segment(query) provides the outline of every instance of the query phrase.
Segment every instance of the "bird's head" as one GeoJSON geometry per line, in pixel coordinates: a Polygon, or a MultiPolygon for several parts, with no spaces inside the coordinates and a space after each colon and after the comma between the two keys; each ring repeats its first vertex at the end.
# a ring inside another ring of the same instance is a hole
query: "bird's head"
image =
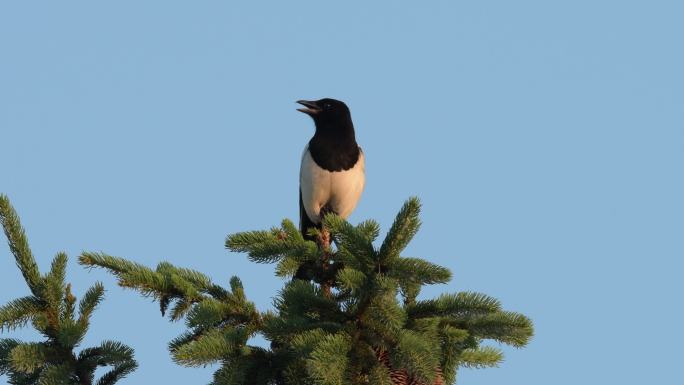
{"type": "Polygon", "coordinates": [[[306,107],[304,108],[299,108],[298,111],[308,114],[314,120],[317,129],[332,129],[353,127],[351,117],[350,110],[344,102],[329,98],[326,98],[314,101],[300,100],[296,102],[306,107]]]}

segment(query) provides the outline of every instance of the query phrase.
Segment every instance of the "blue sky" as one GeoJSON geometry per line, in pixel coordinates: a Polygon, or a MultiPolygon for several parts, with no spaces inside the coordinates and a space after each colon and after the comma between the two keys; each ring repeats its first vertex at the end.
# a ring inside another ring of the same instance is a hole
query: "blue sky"
{"type": "MultiPolygon", "coordinates": [[[[110,337],[133,345],[142,367],[120,384],[207,384],[215,368],[185,369],[172,364],[165,345],[184,328],[161,318],[156,303],[119,288],[106,272],[82,270],[75,262],[81,250],[103,251],[152,266],[163,260],[208,273],[215,281],[226,284],[231,274],[242,277],[249,297],[266,310],[283,282],[272,276],[273,266],[256,265],[222,247],[227,233],[274,226],[284,217],[297,219],[297,177],[301,150],[314,130],[309,118],[295,111],[294,100],[331,96],[346,101],[351,108],[359,141],[367,155],[367,187],[351,222],[374,217],[387,229],[403,201],[413,194],[422,198],[424,227],[406,252],[450,267],[454,281],[425,291],[426,296],[463,290],[480,291],[499,298],[507,309],[524,313],[535,321],[536,336],[525,350],[506,349],[506,361],[497,369],[461,370],[458,384],[678,384],[684,319],[681,308],[684,217],[684,52],[682,47],[684,3],[676,1],[524,1],[342,2],[182,2],[178,1],[58,2],[3,2],[0,6],[0,192],[8,194],[21,216],[40,267],[46,269],[57,250],[71,255],[70,278],[78,295],[97,279],[106,283],[107,299],[95,314],[86,346],[110,337]]],[[[28,293],[7,248],[0,247],[0,304],[28,293]]],[[[38,338],[27,330],[3,335],[38,338]]]]}

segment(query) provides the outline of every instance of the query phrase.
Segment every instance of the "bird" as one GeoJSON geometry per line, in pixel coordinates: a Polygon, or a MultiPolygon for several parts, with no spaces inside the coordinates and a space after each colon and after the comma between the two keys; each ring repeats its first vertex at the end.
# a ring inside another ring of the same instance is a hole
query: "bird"
{"type": "Polygon", "coordinates": [[[328,213],[334,213],[345,219],[349,217],[357,205],[365,186],[365,157],[363,151],[356,141],[354,127],[349,109],[344,102],[329,98],[324,98],[316,101],[300,100],[296,102],[304,107],[297,110],[308,115],[313,119],[315,126],[314,134],[305,147],[301,159],[299,183],[300,229],[305,239],[314,240],[307,232],[312,227],[321,229],[323,216],[328,213]]]}

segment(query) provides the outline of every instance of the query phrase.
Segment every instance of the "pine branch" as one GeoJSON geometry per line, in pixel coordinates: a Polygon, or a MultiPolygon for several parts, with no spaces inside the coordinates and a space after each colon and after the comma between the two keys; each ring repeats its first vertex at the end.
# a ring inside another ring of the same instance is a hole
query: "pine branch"
{"type": "Polygon", "coordinates": [[[20,344],[20,341],[13,339],[0,339],[0,376],[10,373],[12,369],[11,362],[10,354],[13,349],[20,344]]]}
{"type": "Polygon", "coordinates": [[[50,271],[45,278],[48,281],[53,281],[62,285],[58,286],[65,286],[66,267],[68,260],[67,254],[63,252],[59,252],[55,257],[52,262],[50,271]]]}
{"type": "Polygon", "coordinates": [[[0,220],[8,240],[9,247],[26,282],[34,296],[40,297],[42,289],[42,281],[41,276],[34,258],[31,252],[25,232],[21,225],[19,217],[7,198],[4,194],[0,194],[0,220]]]}
{"type": "Polygon", "coordinates": [[[244,291],[244,287],[240,278],[236,276],[232,276],[229,282],[230,287],[233,294],[236,298],[242,301],[246,300],[245,294],[244,291]]]}
{"type": "Polygon", "coordinates": [[[176,276],[191,285],[193,292],[196,291],[207,292],[215,288],[209,277],[195,270],[177,267],[167,262],[162,262],[157,265],[156,271],[157,273],[168,276],[176,276]]]}
{"type": "Polygon", "coordinates": [[[374,385],[394,385],[392,378],[388,369],[385,365],[378,363],[371,370],[368,383],[374,385]]]}
{"type": "Polygon", "coordinates": [[[405,368],[410,376],[417,378],[421,383],[431,384],[435,379],[439,366],[438,353],[432,341],[424,339],[422,335],[415,332],[407,330],[402,330],[395,349],[390,354],[391,362],[393,367],[398,368],[405,368]]]}
{"type": "Polygon", "coordinates": [[[173,352],[178,350],[184,345],[189,344],[198,339],[208,330],[205,330],[198,329],[193,331],[185,331],[180,335],[171,340],[168,345],[168,351],[173,352]]]}
{"type": "Polygon", "coordinates": [[[193,270],[176,267],[166,262],[159,263],[155,271],[145,266],[118,257],[114,257],[101,253],[84,252],[79,258],[79,263],[88,267],[101,267],[108,270],[117,277],[120,286],[136,290],[145,296],[150,296],[160,301],[160,308],[163,316],[173,300],[178,300],[171,315],[172,320],[178,320],[187,312],[192,305],[210,296],[221,298],[227,295],[225,289],[213,284],[207,276],[193,270]]]}
{"type": "Polygon", "coordinates": [[[100,366],[110,366],[113,368],[101,376],[96,383],[102,385],[110,385],[125,377],[137,368],[137,363],[134,358],[133,350],[129,347],[117,341],[103,341],[100,346],[91,348],[84,349],[79,355],[78,362],[80,366],[90,369],[93,373],[89,373],[89,377],[93,377],[95,367],[100,366]]]}
{"type": "Polygon", "coordinates": [[[323,223],[324,227],[329,231],[339,250],[338,253],[345,265],[362,271],[373,267],[377,258],[377,254],[372,244],[372,236],[376,229],[372,223],[365,223],[361,228],[352,226],[350,223],[333,213],[329,213],[324,216],[323,223]]]}
{"type": "Polygon", "coordinates": [[[23,327],[28,322],[38,315],[44,308],[43,302],[34,296],[27,296],[11,301],[0,308],[0,331],[5,330],[13,330],[19,327],[23,327]]]}
{"type": "Polygon", "coordinates": [[[117,277],[121,274],[128,273],[134,271],[142,271],[149,270],[148,268],[140,264],[126,260],[126,259],[111,256],[104,253],[88,252],[83,252],[79,257],[79,264],[92,268],[93,267],[101,267],[108,270],[117,277]]]}
{"type": "Polygon", "coordinates": [[[225,289],[212,283],[207,276],[194,270],[176,267],[167,262],[159,263],[155,271],[139,264],[101,253],[84,252],[79,258],[80,263],[89,267],[101,267],[108,270],[118,277],[119,285],[126,288],[131,288],[138,291],[145,296],[150,296],[160,301],[160,309],[163,316],[169,306],[173,306],[170,315],[171,320],[175,321],[179,320],[189,313],[195,304],[211,298],[223,301],[229,301],[234,297],[225,289]]]}
{"type": "Polygon", "coordinates": [[[112,385],[120,380],[137,369],[137,363],[133,362],[128,362],[117,366],[113,369],[107,372],[100,377],[96,383],[96,385],[112,385]]]}
{"type": "Polygon", "coordinates": [[[213,329],[191,342],[179,345],[177,349],[172,351],[172,355],[174,362],[186,366],[195,367],[202,366],[221,361],[231,355],[235,355],[240,347],[245,345],[249,335],[244,329],[227,329],[223,330],[213,329]]]}
{"type": "MultiPolygon", "coordinates": [[[[440,364],[444,381],[447,384],[453,384],[456,379],[456,374],[460,361],[460,355],[467,347],[466,341],[468,340],[469,336],[468,331],[452,327],[448,325],[442,325],[440,332],[440,342],[442,353],[440,364]]],[[[473,344],[477,344],[477,342],[473,340],[473,344]]]]}
{"type": "Polygon", "coordinates": [[[412,197],[403,205],[387,235],[380,249],[379,255],[383,261],[388,261],[399,256],[400,254],[416,234],[421,224],[419,219],[420,205],[418,198],[412,197]]]}
{"type": "Polygon", "coordinates": [[[337,280],[341,288],[348,290],[357,291],[361,289],[367,282],[367,276],[362,272],[358,270],[348,267],[346,267],[338,271],[337,276],[337,280]]]}
{"type": "Polygon", "coordinates": [[[360,223],[356,226],[356,230],[364,237],[367,242],[371,243],[375,241],[378,237],[380,233],[380,227],[379,223],[373,220],[367,220],[360,223]]]}
{"type": "Polygon", "coordinates": [[[403,283],[414,283],[420,285],[446,283],[451,280],[451,273],[448,269],[418,258],[408,258],[400,257],[391,261],[388,268],[387,274],[403,283]]]}
{"type": "Polygon", "coordinates": [[[243,317],[242,308],[237,306],[232,306],[228,303],[211,299],[206,299],[195,306],[188,312],[186,320],[186,325],[191,328],[197,328],[204,329],[212,327],[219,324],[224,320],[230,318],[240,318],[241,321],[248,322],[250,318],[243,317]]]}
{"type": "Polygon", "coordinates": [[[347,319],[339,307],[338,303],[333,299],[325,296],[321,288],[309,282],[298,280],[294,280],[286,285],[281,291],[280,294],[274,301],[275,306],[283,317],[305,315],[309,318],[314,318],[324,319],[331,322],[341,322],[347,319]]]}
{"type": "Polygon", "coordinates": [[[98,348],[97,354],[98,356],[98,362],[102,365],[120,366],[121,365],[134,363],[134,350],[128,346],[117,341],[103,341],[98,348]]]}
{"type": "Polygon", "coordinates": [[[69,303],[66,297],[67,291],[67,286],[59,273],[55,274],[47,274],[44,280],[44,289],[41,298],[46,304],[46,309],[49,322],[51,327],[57,329],[60,316],[63,312],[65,303],[69,303]]]}
{"type": "Polygon", "coordinates": [[[396,340],[406,324],[407,318],[407,314],[399,304],[396,299],[396,281],[384,278],[376,280],[376,287],[366,307],[362,307],[358,310],[356,315],[361,322],[363,328],[378,335],[382,336],[382,339],[392,341],[396,340]]]}
{"type": "Polygon", "coordinates": [[[274,374],[271,363],[272,359],[272,355],[267,351],[259,347],[249,346],[238,356],[228,361],[224,362],[222,367],[218,371],[214,373],[214,380],[210,385],[241,385],[245,384],[256,385],[273,385],[272,381],[274,374]]]}
{"type": "Polygon", "coordinates": [[[75,307],[76,297],[72,294],[71,289],[71,284],[67,284],[64,289],[63,302],[61,308],[60,320],[73,319],[75,307]]]}
{"type": "MultiPolygon", "coordinates": [[[[171,321],[178,321],[184,317],[186,317],[192,308],[194,304],[194,302],[188,299],[184,298],[180,298],[174,304],[169,315],[171,321]]],[[[165,308],[162,308],[162,317],[165,313],[165,308]]]]}
{"type": "Polygon", "coordinates": [[[89,325],[88,323],[79,323],[72,319],[66,319],[68,320],[63,320],[55,330],[53,339],[57,342],[58,345],[65,349],[72,349],[80,344],[88,331],[89,325]]]}
{"type": "Polygon", "coordinates": [[[530,319],[521,314],[507,311],[493,313],[480,316],[476,316],[466,320],[465,324],[472,335],[477,337],[495,340],[499,342],[511,345],[515,347],[522,347],[526,345],[533,335],[533,327],[530,319]]]}
{"type": "Polygon", "coordinates": [[[297,258],[301,262],[317,260],[321,253],[314,242],[304,240],[302,236],[292,222],[288,220],[284,220],[280,229],[274,228],[269,231],[254,231],[242,232],[230,235],[226,239],[225,245],[228,250],[235,252],[246,252],[250,260],[257,263],[274,263],[280,261],[283,257],[297,258]]]}
{"type": "Polygon", "coordinates": [[[295,258],[285,257],[278,262],[275,270],[276,276],[283,278],[292,277],[296,274],[302,263],[302,262],[295,258]]]}
{"type": "Polygon", "coordinates": [[[89,319],[93,312],[96,308],[101,302],[104,296],[104,287],[100,282],[96,282],[94,286],[90,287],[86,292],[79,304],[79,323],[87,323],[89,319]]]}
{"type": "Polygon", "coordinates": [[[43,343],[20,343],[11,350],[9,356],[10,364],[12,369],[23,373],[31,373],[42,367],[45,361],[50,354],[49,350],[43,343]]]}
{"type": "Polygon", "coordinates": [[[312,378],[319,382],[322,385],[344,385],[348,383],[348,375],[347,370],[348,360],[347,355],[351,349],[351,339],[345,334],[340,333],[333,335],[327,335],[317,342],[315,347],[307,360],[307,368],[312,378]]]}
{"type": "Polygon", "coordinates": [[[330,334],[320,328],[314,328],[316,329],[307,330],[299,333],[293,334],[289,343],[289,348],[300,357],[306,357],[310,355],[314,348],[326,338],[330,334]]]}
{"type": "Polygon", "coordinates": [[[63,363],[61,364],[48,366],[41,371],[37,384],[40,385],[71,385],[72,376],[71,375],[72,369],[69,364],[63,363]]]}
{"type": "Polygon", "coordinates": [[[500,349],[488,346],[475,349],[467,349],[461,352],[459,359],[460,366],[470,368],[476,368],[495,367],[503,361],[503,354],[500,349]]]}
{"type": "Polygon", "coordinates": [[[408,306],[407,311],[410,317],[414,319],[416,318],[436,316],[452,316],[493,313],[501,310],[501,306],[498,300],[484,294],[471,292],[462,292],[455,294],[442,294],[436,299],[419,301],[411,306],[408,306]]]}

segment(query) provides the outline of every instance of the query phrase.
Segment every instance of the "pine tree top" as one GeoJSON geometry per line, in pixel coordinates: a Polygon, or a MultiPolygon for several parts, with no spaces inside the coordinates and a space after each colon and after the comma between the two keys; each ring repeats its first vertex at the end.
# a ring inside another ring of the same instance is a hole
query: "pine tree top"
{"type": "Polygon", "coordinates": [[[422,259],[405,257],[401,254],[420,228],[420,204],[417,198],[411,198],[404,204],[383,241],[375,245],[381,229],[377,222],[369,220],[355,226],[333,214],[326,215],[322,232],[312,231],[318,242],[306,240],[289,219],[269,230],[241,232],[227,236],[226,246],[230,251],[246,253],[249,259],[258,263],[274,263],[277,277],[290,278],[276,297],[273,310],[261,312],[247,299],[240,279],[232,277],[229,289],[216,285],[204,274],[162,262],[154,269],[101,253],[83,253],[78,260],[86,266],[105,268],[116,275],[121,286],[135,289],[159,301],[162,314],[168,313],[172,320],[184,319],[189,330],[168,344],[174,360],[181,365],[196,366],[219,363],[212,385],[241,384],[333,385],[350,384],[452,384],[458,367],[495,367],[504,357],[499,349],[481,344],[486,339],[518,347],[526,346],[533,333],[531,321],[523,315],[503,310],[498,300],[484,294],[468,292],[442,295],[434,299],[418,300],[418,294],[424,285],[449,282],[450,270],[422,259]],[[249,339],[258,334],[270,342],[269,348],[250,345],[249,339]],[[304,268],[306,279],[292,278],[304,268]]]}
{"type": "Polygon", "coordinates": [[[29,322],[45,339],[41,342],[24,342],[14,339],[0,339],[0,375],[7,375],[10,384],[21,385],[48,384],[111,385],[137,368],[131,347],[115,341],[106,341],[96,347],[84,348],[78,354],[73,351],[80,345],[88,330],[92,313],[104,298],[104,287],[99,282],[88,289],[77,305],[77,298],[71,293],[71,285],[65,282],[68,257],[64,252],[57,253],[47,274],[42,275],[31,252],[25,232],[15,211],[6,196],[0,194],[0,221],[7,237],[10,249],[30,291],[30,295],[16,299],[0,307],[0,332],[26,326],[29,322]],[[95,382],[95,370],[101,366],[108,366],[112,369],[104,374],[95,382]]]}

